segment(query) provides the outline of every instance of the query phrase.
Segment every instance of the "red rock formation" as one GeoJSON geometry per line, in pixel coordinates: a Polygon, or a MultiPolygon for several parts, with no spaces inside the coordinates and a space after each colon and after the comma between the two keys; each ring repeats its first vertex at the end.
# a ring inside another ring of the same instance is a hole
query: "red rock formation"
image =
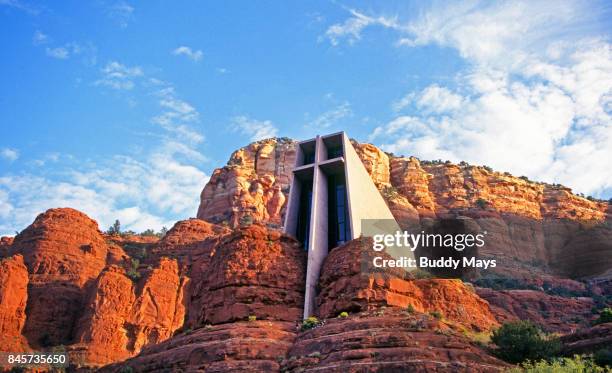
{"type": "Polygon", "coordinates": [[[223,223],[236,228],[244,219],[280,226],[284,212],[286,197],[291,180],[291,171],[295,163],[295,141],[277,138],[258,141],[238,150],[232,154],[226,166],[215,170],[209,181],[201,194],[201,202],[196,217],[216,223],[223,223]]]}
{"type": "Polygon", "coordinates": [[[28,278],[28,274],[27,269],[24,264],[22,256],[18,255],[0,260],[0,351],[27,351],[29,348],[21,333],[26,319],[26,304],[28,296],[27,292],[28,278]]]}
{"type": "Polygon", "coordinates": [[[430,279],[418,280],[407,279],[399,270],[381,274],[375,273],[368,274],[364,269],[364,262],[371,251],[371,239],[352,241],[331,251],[325,260],[321,273],[319,285],[321,290],[317,298],[318,316],[325,318],[334,317],[343,311],[362,311],[385,306],[404,308],[411,306],[418,312],[439,312],[449,319],[476,330],[487,330],[498,325],[486,302],[481,299],[474,291],[459,280],[430,279]]]}
{"type": "Polygon", "coordinates": [[[603,348],[610,348],[612,345],[612,323],[605,323],[592,327],[581,329],[571,334],[563,336],[560,338],[563,345],[563,353],[568,356],[572,356],[578,354],[591,353],[603,348]]]}
{"type": "MultiPolygon", "coordinates": [[[[513,276],[537,276],[544,272],[565,276],[587,276],[600,275],[612,266],[612,246],[612,229],[602,223],[610,218],[610,208],[607,202],[591,201],[573,194],[567,187],[536,182],[491,170],[487,167],[472,166],[465,163],[458,164],[420,161],[413,157],[400,157],[390,156],[371,144],[360,144],[353,141],[353,145],[373,180],[380,189],[397,220],[403,228],[419,232],[428,218],[443,218],[465,216],[473,218],[483,231],[488,231],[487,244],[479,253],[484,256],[498,258],[498,266],[492,272],[513,276]],[[593,236],[589,231],[596,225],[600,225],[593,236]],[[578,265],[571,266],[572,258],[578,257],[578,265]],[[575,235],[584,231],[584,235],[574,239],[575,235]]],[[[242,216],[249,215],[256,221],[270,222],[265,209],[271,205],[261,196],[270,195],[269,181],[260,182],[261,177],[272,175],[276,183],[286,180],[275,192],[283,203],[286,198],[295,155],[295,144],[271,139],[252,144],[234,153],[226,167],[217,170],[203,191],[198,217],[216,222],[226,221],[233,226],[238,225],[242,216]],[[274,157],[268,156],[261,160],[261,155],[274,153],[274,157]],[[272,158],[276,160],[273,168],[270,163],[272,158]]]]}
{"type": "Polygon", "coordinates": [[[173,332],[182,326],[185,315],[184,292],[188,279],[179,277],[177,261],[172,259],[162,258],[158,266],[149,270],[137,284],[130,279],[120,267],[112,266],[105,270],[98,278],[89,296],[85,312],[79,321],[75,337],[76,344],[71,346],[71,355],[75,361],[81,361],[88,366],[105,364],[135,355],[145,346],[161,342],[172,336],[173,332]]]}
{"type": "MultiPolygon", "coordinates": [[[[266,371],[314,369],[327,371],[428,370],[449,371],[494,371],[506,367],[462,335],[492,329],[500,322],[517,318],[534,320],[552,331],[569,332],[590,321],[591,298],[557,298],[537,291],[474,289],[458,280],[414,279],[404,272],[391,271],[381,274],[368,274],[360,267],[365,242],[357,240],[330,251],[321,274],[317,313],[327,323],[311,331],[297,332],[294,324],[302,315],[306,258],[296,241],[275,231],[281,223],[295,157],[295,142],[270,138],[235,151],[226,167],[216,170],[203,191],[197,218],[177,223],[163,239],[101,235],[95,221],[72,209],[50,209],[14,239],[0,239],[0,257],[14,256],[0,265],[0,331],[10,337],[9,346],[28,348],[20,330],[34,349],[64,344],[77,365],[92,367],[135,356],[126,363],[138,371],[194,370],[221,371],[266,371]],[[433,310],[443,315],[442,321],[425,315],[433,310]],[[343,310],[351,313],[349,319],[334,319],[343,310]]],[[[612,209],[607,203],[590,201],[572,194],[567,188],[528,181],[482,167],[436,163],[388,155],[372,145],[355,143],[356,150],[400,224],[408,230],[434,229],[443,218],[463,217],[466,224],[488,232],[485,246],[478,254],[499,260],[495,273],[545,287],[543,281],[584,293],[588,286],[559,276],[598,276],[594,292],[609,294],[612,259],[612,233],[608,225],[612,209]]],[[[591,332],[595,341],[605,328],[591,332]]],[[[107,371],[121,370],[121,365],[112,365],[107,371]]]]}
{"type": "Polygon", "coordinates": [[[275,231],[267,229],[259,225],[253,225],[225,236],[216,248],[199,289],[199,293],[191,296],[201,297],[201,301],[196,303],[202,306],[202,310],[192,310],[201,315],[200,325],[208,323],[214,324],[248,319],[251,315],[261,319],[295,321],[301,317],[304,301],[303,297],[305,276],[305,254],[296,241],[275,231]]]}
{"type": "Polygon", "coordinates": [[[98,229],[97,223],[79,211],[67,208],[49,209],[39,217],[16,237],[9,252],[22,255],[29,272],[29,282],[27,312],[27,318],[23,333],[33,347],[41,347],[70,343],[73,327],[78,316],[86,286],[95,280],[106,264],[108,248],[104,239],[98,229]]]}
{"type": "Polygon", "coordinates": [[[592,298],[568,298],[549,295],[541,291],[529,290],[509,290],[497,291],[486,288],[477,288],[477,294],[488,302],[492,311],[500,322],[515,320],[530,320],[551,332],[570,333],[589,323],[593,318],[591,310],[594,305],[592,298]]]}
{"type": "Polygon", "coordinates": [[[104,372],[123,372],[126,366],[130,366],[134,372],[194,371],[201,370],[208,372],[279,372],[280,363],[291,346],[295,335],[295,328],[293,323],[277,321],[247,321],[233,323],[207,326],[193,331],[188,330],[165,342],[145,348],[140,355],[123,363],[107,366],[99,371],[104,372]]]}
{"type": "Polygon", "coordinates": [[[95,279],[105,266],[107,253],[107,245],[99,230],[96,222],[77,210],[66,208],[59,208],[49,210],[39,215],[33,223],[19,234],[15,238],[11,251],[22,255],[31,275],[35,275],[36,280],[45,281],[46,279],[68,281],[80,287],[88,281],[95,279]]]}
{"type": "Polygon", "coordinates": [[[190,219],[188,220],[180,221],[175,224],[151,251],[158,255],[170,255],[180,257],[184,259],[197,252],[200,245],[203,241],[209,238],[226,234],[231,231],[227,228],[212,224],[199,219],[190,219]]]}
{"type": "Polygon", "coordinates": [[[98,278],[89,296],[84,314],[79,321],[75,337],[76,344],[72,350],[71,356],[73,360],[91,365],[101,364],[124,359],[132,355],[134,351],[128,348],[133,346],[133,335],[128,336],[128,321],[131,317],[132,307],[135,301],[134,285],[131,279],[127,277],[121,268],[112,266],[105,270],[98,278]]]}
{"type": "Polygon", "coordinates": [[[10,237],[3,236],[1,237],[0,238],[0,258],[6,257],[9,256],[9,250],[13,242],[14,238],[10,237]]]}
{"type": "Polygon", "coordinates": [[[324,325],[300,334],[297,338],[282,365],[283,371],[307,371],[344,372],[378,372],[382,371],[405,372],[497,372],[507,369],[508,365],[489,355],[470,341],[465,335],[450,328],[444,323],[430,316],[421,314],[408,314],[398,310],[384,310],[375,315],[360,315],[330,320],[324,325]]]}

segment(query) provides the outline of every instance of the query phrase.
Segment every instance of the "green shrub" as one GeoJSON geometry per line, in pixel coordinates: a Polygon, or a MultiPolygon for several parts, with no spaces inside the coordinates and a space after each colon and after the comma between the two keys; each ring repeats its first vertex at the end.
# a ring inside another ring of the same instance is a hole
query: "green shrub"
{"type": "Polygon", "coordinates": [[[605,372],[606,370],[600,366],[598,366],[593,360],[583,358],[580,356],[575,356],[572,358],[560,358],[549,361],[542,360],[537,362],[527,362],[518,367],[508,370],[509,373],[596,373],[605,372]]]}
{"type": "Polygon", "coordinates": [[[489,204],[485,199],[479,198],[478,198],[475,203],[480,209],[485,209],[488,205],[489,204]]]}
{"type": "Polygon", "coordinates": [[[433,317],[439,320],[442,319],[443,315],[440,312],[436,311],[431,311],[429,314],[433,317]]]}
{"type": "Polygon", "coordinates": [[[391,185],[388,185],[383,187],[382,192],[383,197],[384,197],[389,200],[393,200],[399,198],[400,195],[398,191],[395,187],[391,185]]]}
{"type": "Polygon", "coordinates": [[[302,322],[301,326],[301,330],[303,331],[307,330],[312,329],[320,325],[320,323],[319,319],[313,316],[310,316],[302,322]]]}
{"type": "Polygon", "coordinates": [[[144,231],[140,234],[143,236],[156,236],[156,234],[154,230],[152,229],[148,229],[144,231]]]}
{"type": "Polygon", "coordinates": [[[605,323],[612,322],[612,308],[605,307],[601,312],[600,311],[599,318],[595,321],[595,325],[605,323]]]}
{"type": "Polygon", "coordinates": [[[412,314],[416,311],[415,310],[412,304],[409,304],[406,308],[405,310],[407,312],[405,313],[412,314]]]}
{"type": "Polygon", "coordinates": [[[596,352],[593,356],[594,362],[598,365],[604,367],[608,367],[612,368],[612,348],[607,348],[609,349],[601,349],[596,352]]]}
{"type": "Polygon", "coordinates": [[[254,220],[252,216],[250,215],[243,215],[239,220],[239,225],[242,227],[247,227],[253,224],[254,222],[254,220]]]}
{"type": "Polygon", "coordinates": [[[140,274],[138,270],[140,263],[141,262],[137,259],[131,259],[131,266],[127,272],[127,276],[131,278],[131,279],[135,281],[139,279],[141,275],[140,274]]]}
{"type": "Polygon", "coordinates": [[[535,361],[556,356],[561,349],[561,345],[558,339],[554,338],[547,338],[536,325],[529,321],[515,321],[503,324],[499,329],[494,331],[491,339],[497,346],[495,352],[498,357],[511,363],[520,363],[528,360],[535,361]]]}
{"type": "Polygon", "coordinates": [[[340,313],[338,317],[343,318],[345,318],[349,316],[349,314],[345,311],[344,311],[340,313]]]}

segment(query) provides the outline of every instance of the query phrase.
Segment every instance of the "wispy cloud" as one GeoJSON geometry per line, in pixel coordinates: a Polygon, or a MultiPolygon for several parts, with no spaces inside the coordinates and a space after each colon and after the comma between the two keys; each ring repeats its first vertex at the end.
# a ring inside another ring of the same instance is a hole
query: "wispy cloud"
{"type": "Polygon", "coordinates": [[[134,88],[135,84],[135,79],[143,76],[143,69],[139,66],[128,67],[116,61],[109,62],[101,69],[102,77],[94,82],[95,85],[102,86],[118,90],[130,90],[134,88]]]}
{"type": "Polygon", "coordinates": [[[9,161],[12,162],[18,159],[19,158],[19,154],[18,150],[10,148],[2,148],[0,151],[0,156],[4,159],[9,161]]]}
{"type": "Polygon", "coordinates": [[[366,28],[372,26],[380,26],[386,28],[397,29],[401,29],[402,27],[398,22],[396,17],[378,16],[369,16],[355,9],[348,9],[351,16],[341,23],[337,23],[329,26],[325,33],[325,37],[327,37],[332,45],[337,46],[341,40],[346,39],[350,45],[361,39],[362,31],[366,28]]]}
{"type": "Polygon", "coordinates": [[[107,13],[108,17],[115,21],[121,28],[126,28],[132,19],[135,8],[131,5],[123,0],[112,5],[107,9],[107,13]]]}
{"type": "Polygon", "coordinates": [[[166,130],[175,134],[178,138],[191,144],[196,144],[200,143],[204,140],[204,136],[199,132],[193,129],[191,125],[199,122],[200,113],[194,107],[185,101],[179,98],[173,86],[168,83],[157,80],[155,82],[156,90],[152,93],[159,98],[158,104],[163,111],[152,118],[152,122],[159,125],[166,130]]]}
{"type": "Polygon", "coordinates": [[[191,48],[187,46],[180,46],[172,51],[172,54],[178,56],[185,56],[190,59],[197,62],[201,60],[203,56],[203,52],[200,50],[196,50],[191,48]]]}
{"type": "Polygon", "coordinates": [[[270,120],[258,120],[250,118],[246,116],[237,116],[232,119],[232,129],[245,135],[249,136],[251,141],[256,141],[267,138],[276,137],[278,130],[270,120]]]}
{"type": "Polygon", "coordinates": [[[14,8],[27,13],[31,15],[37,15],[41,13],[41,9],[37,6],[32,5],[28,2],[23,1],[19,0],[0,0],[0,6],[5,6],[14,8]]]}
{"type": "Polygon", "coordinates": [[[423,89],[409,92],[392,105],[397,111],[415,107],[372,131],[371,137],[389,151],[415,155],[427,159],[438,158],[482,164],[540,180],[563,183],[581,192],[597,195],[612,191],[612,170],[608,161],[612,158],[612,46],[607,40],[606,32],[596,28],[592,15],[597,13],[583,2],[563,1],[552,8],[541,2],[476,2],[435,6],[398,31],[401,48],[431,45],[455,49],[468,63],[468,68],[456,76],[451,85],[433,83],[423,89]]]}
{"type": "Polygon", "coordinates": [[[58,47],[54,48],[46,48],[46,54],[50,57],[58,59],[68,59],[70,55],[70,53],[68,49],[64,47],[58,47]]]}
{"type": "Polygon", "coordinates": [[[417,94],[413,92],[406,95],[392,104],[394,111],[400,111],[412,104],[418,109],[424,111],[436,113],[442,113],[458,109],[464,103],[464,99],[461,95],[451,92],[448,88],[440,86],[436,84],[432,84],[417,94]]]}
{"type": "Polygon", "coordinates": [[[124,95],[126,87],[140,86],[143,99],[153,99],[158,111],[150,120],[157,125],[152,132],[155,140],[145,152],[133,154],[116,154],[109,158],[86,162],[53,153],[34,161],[34,165],[43,165],[47,162],[54,162],[54,166],[43,176],[27,173],[0,175],[0,234],[10,234],[27,226],[40,212],[53,207],[72,207],[83,211],[98,221],[101,229],[106,229],[115,219],[119,219],[125,228],[140,231],[150,228],[158,230],[163,226],[171,226],[173,221],[195,215],[201,191],[208,179],[208,175],[200,168],[209,159],[197,149],[205,137],[197,128],[200,114],[193,105],[181,99],[172,84],[147,75],[140,67],[126,65],[117,61],[108,63],[101,71],[103,78],[97,83],[117,90],[119,95],[124,95]]]}
{"type": "Polygon", "coordinates": [[[308,123],[307,126],[318,129],[325,129],[329,128],[335,124],[340,120],[353,114],[350,103],[345,101],[340,104],[329,110],[324,112],[308,123]]]}
{"type": "Polygon", "coordinates": [[[34,34],[32,39],[35,46],[39,46],[46,45],[45,50],[46,55],[52,58],[63,60],[69,59],[73,57],[80,57],[85,64],[91,66],[95,65],[97,62],[97,48],[91,43],[78,43],[73,41],[62,44],[53,43],[51,37],[37,30],[34,34]]]}
{"type": "Polygon", "coordinates": [[[32,41],[34,45],[38,45],[45,44],[49,42],[49,38],[48,35],[45,34],[40,31],[37,30],[34,34],[32,40],[32,41]]]}

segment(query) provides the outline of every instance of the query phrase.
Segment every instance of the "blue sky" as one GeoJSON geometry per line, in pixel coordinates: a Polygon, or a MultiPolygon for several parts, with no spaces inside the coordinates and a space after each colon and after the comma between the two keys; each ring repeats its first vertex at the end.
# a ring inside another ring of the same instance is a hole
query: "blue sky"
{"type": "Polygon", "coordinates": [[[135,231],[172,225],[174,221],[195,215],[199,194],[213,169],[224,164],[232,151],[256,139],[277,135],[300,139],[343,129],[356,139],[371,142],[397,154],[415,155],[425,159],[463,160],[543,181],[564,183],[577,191],[603,198],[612,197],[612,54],[610,41],[612,8],[604,2],[433,2],[259,2],[75,1],[51,2],[0,0],[0,40],[2,47],[0,97],[0,234],[12,234],[28,225],[38,213],[52,207],[69,206],[83,210],[98,221],[104,230],[116,217],[135,231]]]}

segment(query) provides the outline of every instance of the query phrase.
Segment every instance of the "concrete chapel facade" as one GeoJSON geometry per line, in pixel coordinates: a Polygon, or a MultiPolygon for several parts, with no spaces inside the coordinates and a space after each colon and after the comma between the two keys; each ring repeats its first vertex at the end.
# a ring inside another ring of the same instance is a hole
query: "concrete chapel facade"
{"type": "Polygon", "coordinates": [[[347,241],[360,237],[362,233],[361,223],[363,219],[379,219],[394,220],[393,216],[345,133],[339,132],[304,141],[298,143],[297,155],[284,223],[284,231],[297,238],[308,252],[304,311],[304,318],[311,316],[314,312],[317,285],[322,264],[329,251],[347,241]]]}

